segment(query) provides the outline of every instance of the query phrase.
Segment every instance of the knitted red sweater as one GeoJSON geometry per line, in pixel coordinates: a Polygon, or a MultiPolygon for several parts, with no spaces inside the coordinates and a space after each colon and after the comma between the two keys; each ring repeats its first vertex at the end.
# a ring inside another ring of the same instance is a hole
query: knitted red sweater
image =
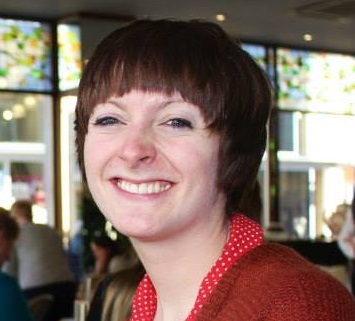
{"type": "Polygon", "coordinates": [[[196,321],[311,321],[355,321],[355,301],[349,291],[337,280],[304,259],[291,249],[277,244],[270,244],[266,243],[248,253],[227,271],[198,315],[196,321]]]}

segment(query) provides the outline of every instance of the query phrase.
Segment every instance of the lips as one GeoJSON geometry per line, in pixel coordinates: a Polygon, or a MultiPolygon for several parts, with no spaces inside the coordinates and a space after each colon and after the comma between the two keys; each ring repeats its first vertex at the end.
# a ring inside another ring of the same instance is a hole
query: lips
{"type": "Polygon", "coordinates": [[[157,194],[161,193],[171,188],[172,184],[168,182],[164,181],[157,181],[138,183],[134,183],[119,179],[117,182],[118,187],[123,190],[130,193],[144,195],[157,194]]]}

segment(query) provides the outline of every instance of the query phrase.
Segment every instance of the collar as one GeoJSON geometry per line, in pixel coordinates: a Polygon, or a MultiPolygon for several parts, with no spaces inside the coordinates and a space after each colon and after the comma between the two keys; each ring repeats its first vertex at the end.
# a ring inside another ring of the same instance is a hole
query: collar
{"type": "MultiPolygon", "coordinates": [[[[263,234],[260,225],[248,218],[242,214],[235,214],[231,219],[229,238],[223,249],[222,253],[202,282],[194,306],[189,315],[186,321],[194,321],[199,311],[227,270],[244,255],[256,247],[262,244],[263,240],[263,234]]],[[[153,321],[156,312],[157,302],[157,297],[155,289],[148,275],[145,275],[137,288],[133,301],[131,321],[153,321]]]]}

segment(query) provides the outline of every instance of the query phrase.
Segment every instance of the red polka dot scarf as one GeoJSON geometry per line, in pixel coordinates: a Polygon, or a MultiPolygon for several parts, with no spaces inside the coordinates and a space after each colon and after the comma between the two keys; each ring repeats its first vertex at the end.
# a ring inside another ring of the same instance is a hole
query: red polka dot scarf
{"type": "MultiPolygon", "coordinates": [[[[254,248],[262,244],[263,238],[262,228],[256,223],[245,216],[241,214],[237,214],[231,219],[229,239],[225,245],[221,255],[202,282],[194,307],[191,311],[186,321],[194,321],[197,314],[217,284],[229,267],[245,254],[254,248]]],[[[156,312],[157,298],[155,289],[149,277],[145,275],[138,287],[133,301],[132,314],[130,321],[153,321],[156,312]]]]}

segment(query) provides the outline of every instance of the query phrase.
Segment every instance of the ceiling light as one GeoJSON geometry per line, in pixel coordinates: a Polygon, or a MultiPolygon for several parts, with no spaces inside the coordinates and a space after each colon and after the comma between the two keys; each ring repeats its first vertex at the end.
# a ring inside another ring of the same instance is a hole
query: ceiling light
{"type": "Polygon", "coordinates": [[[307,33],[303,35],[303,39],[307,42],[309,42],[313,40],[313,38],[312,34],[307,33]]]}
{"type": "Polygon", "coordinates": [[[8,110],[4,110],[3,113],[3,118],[5,121],[9,121],[12,120],[13,116],[13,115],[12,111],[8,110]]]}
{"type": "Polygon", "coordinates": [[[220,22],[222,22],[226,20],[226,16],[223,14],[217,14],[216,16],[216,20],[220,22]]]}
{"type": "Polygon", "coordinates": [[[25,107],[21,104],[16,104],[14,105],[13,105],[12,109],[14,119],[15,118],[22,118],[26,116],[26,111],[25,107]]]}
{"type": "Polygon", "coordinates": [[[27,96],[24,100],[25,105],[28,106],[34,106],[36,103],[36,99],[32,96],[27,96]]]}

